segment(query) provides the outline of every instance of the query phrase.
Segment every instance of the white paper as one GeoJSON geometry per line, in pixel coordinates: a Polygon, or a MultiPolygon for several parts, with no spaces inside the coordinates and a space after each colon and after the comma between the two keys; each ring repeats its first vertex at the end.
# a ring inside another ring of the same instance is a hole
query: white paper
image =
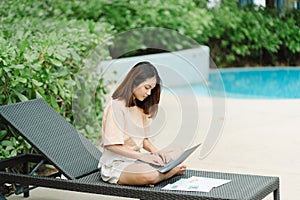
{"type": "Polygon", "coordinates": [[[181,179],[175,182],[176,183],[169,184],[162,188],[164,190],[175,190],[192,191],[205,192],[209,192],[212,188],[217,187],[218,187],[231,181],[232,180],[217,179],[213,178],[199,177],[194,176],[187,179],[181,179]]]}

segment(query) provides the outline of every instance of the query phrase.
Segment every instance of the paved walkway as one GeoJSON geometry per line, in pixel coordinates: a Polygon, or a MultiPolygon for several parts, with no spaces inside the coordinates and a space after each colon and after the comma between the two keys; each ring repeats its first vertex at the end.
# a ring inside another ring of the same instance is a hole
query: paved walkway
{"type": "MultiPolygon", "coordinates": [[[[200,150],[196,152],[185,162],[190,169],[252,174],[264,175],[279,176],[281,184],[280,188],[281,192],[281,198],[285,200],[298,199],[298,195],[300,176],[300,136],[299,132],[300,128],[300,100],[248,100],[226,99],[226,115],[217,118],[225,123],[224,124],[221,137],[214,149],[206,158],[201,160],[198,158],[200,150]]],[[[183,126],[179,123],[182,122],[180,108],[183,107],[181,102],[169,96],[165,96],[162,100],[162,118],[165,126],[163,130],[164,133],[156,137],[154,141],[158,146],[165,146],[161,141],[170,141],[170,138],[175,138],[177,133],[178,127],[183,126]]],[[[97,199],[126,199],[124,198],[112,197],[90,194],[41,188],[31,191],[31,200],[45,200],[86,199],[90,200],[97,199]]],[[[193,138],[193,143],[203,142],[208,129],[211,125],[211,117],[213,113],[211,99],[198,98],[199,118],[199,128],[197,133],[197,137],[193,138]]],[[[23,199],[22,196],[11,196],[9,200],[23,199]]],[[[273,195],[269,195],[265,200],[271,200],[273,195]]],[[[195,108],[191,106],[187,108],[192,112],[195,108]]],[[[184,102],[188,104],[187,98],[184,102]]]]}

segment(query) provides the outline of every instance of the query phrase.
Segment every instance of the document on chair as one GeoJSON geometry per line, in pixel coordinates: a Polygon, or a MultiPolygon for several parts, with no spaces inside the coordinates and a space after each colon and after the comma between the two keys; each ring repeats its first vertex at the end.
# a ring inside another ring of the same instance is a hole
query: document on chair
{"type": "Polygon", "coordinates": [[[218,187],[222,185],[230,182],[232,180],[216,179],[214,178],[200,177],[193,176],[187,179],[181,179],[175,182],[176,183],[169,184],[162,188],[164,190],[176,190],[189,191],[208,192],[215,187],[218,187]]]}

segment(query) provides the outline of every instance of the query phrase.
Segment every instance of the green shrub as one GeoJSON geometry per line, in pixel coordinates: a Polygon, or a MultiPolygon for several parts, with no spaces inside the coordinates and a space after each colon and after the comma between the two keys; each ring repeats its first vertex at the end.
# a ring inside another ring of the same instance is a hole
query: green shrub
{"type": "MultiPolygon", "coordinates": [[[[120,55],[113,52],[119,52],[126,48],[129,49],[143,49],[147,48],[147,44],[151,43],[155,46],[161,47],[161,50],[173,51],[191,47],[191,42],[182,41],[182,37],[178,36],[179,34],[190,37],[192,39],[197,39],[198,44],[203,44],[208,41],[206,30],[208,27],[212,26],[211,22],[212,16],[208,14],[206,10],[198,7],[194,1],[189,1],[167,0],[169,1],[151,0],[136,1],[128,0],[119,0],[115,1],[107,1],[102,2],[102,10],[103,14],[102,19],[113,25],[118,33],[122,33],[126,31],[135,31],[132,29],[141,28],[148,28],[150,27],[157,28],[157,33],[152,35],[147,34],[147,30],[143,31],[137,31],[133,34],[133,38],[125,41],[122,46],[114,46],[111,51],[113,57],[117,57],[113,54],[120,55]],[[166,31],[166,29],[170,29],[172,31],[166,31]],[[174,30],[179,33],[174,34],[174,30]],[[165,30],[158,29],[163,27],[165,30]]],[[[128,54],[125,56],[136,55],[137,51],[128,54]]]]}
{"type": "MultiPolygon", "coordinates": [[[[44,98],[58,112],[72,123],[73,117],[72,103],[74,89],[77,84],[75,78],[77,74],[85,68],[83,61],[97,45],[105,44],[111,36],[112,30],[110,25],[88,20],[71,20],[54,18],[42,19],[35,17],[26,16],[21,18],[8,16],[1,18],[0,31],[0,104],[3,105],[36,98],[44,98]]],[[[95,140],[101,136],[97,129],[89,129],[88,131],[82,127],[76,127],[88,137],[95,140]]],[[[5,146],[12,140],[11,135],[7,135],[3,138],[0,145],[5,146]]],[[[14,148],[9,147],[5,155],[15,155],[14,148]]],[[[104,84],[98,87],[97,93],[102,93],[106,91],[100,88],[106,87],[104,84]]],[[[85,85],[93,78],[91,74],[86,80],[85,85]]],[[[103,99],[99,99],[98,103],[102,103],[103,99]]],[[[103,54],[100,56],[107,56],[107,54],[103,54]]],[[[100,110],[97,114],[101,115],[100,110]]],[[[100,109],[101,105],[96,108],[100,109]]],[[[17,145],[17,143],[9,143],[17,145]]]]}
{"type": "Polygon", "coordinates": [[[0,130],[0,160],[13,156],[15,156],[21,154],[28,153],[32,151],[31,145],[27,142],[20,136],[19,136],[12,130],[2,129],[4,130],[0,130]],[[14,134],[11,136],[8,134],[10,133],[14,134]]]}
{"type": "Polygon", "coordinates": [[[126,41],[116,42],[121,45],[111,47],[111,56],[116,57],[120,56],[120,52],[127,52],[123,49],[136,49],[135,51],[131,51],[122,56],[131,56],[135,55],[178,50],[192,47],[196,42],[183,42],[181,37],[177,37],[172,31],[177,31],[181,34],[193,39],[200,45],[204,44],[210,47],[212,57],[219,67],[257,65],[297,65],[300,51],[298,47],[299,45],[299,27],[300,21],[299,10],[289,9],[285,9],[283,16],[281,10],[270,9],[254,6],[240,7],[236,0],[230,0],[222,1],[220,8],[208,9],[206,7],[207,0],[195,0],[191,1],[177,0],[168,0],[164,1],[156,0],[145,0],[141,1],[131,0],[125,0],[105,1],[93,0],[89,1],[75,0],[66,1],[54,0],[36,1],[38,0],[27,0],[11,1],[5,0],[1,3],[4,9],[0,10],[2,16],[14,16],[18,17],[31,16],[46,19],[50,17],[54,18],[79,19],[107,22],[113,25],[117,33],[122,34],[127,31],[132,31],[133,36],[126,41]],[[143,32],[133,31],[136,28],[146,28],[153,27],[164,28],[172,30],[168,32],[158,30],[158,34],[145,36],[143,32]],[[148,49],[147,46],[150,40],[158,49],[148,49]]]}
{"type": "Polygon", "coordinates": [[[102,13],[101,20],[107,21],[114,26],[118,33],[122,33],[129,30],[133,32],[132,37],[125,41],[116,42],[122,46],[112,46],[111,51],[112,57],[117,57],[126,49],[139,49],[130,52],[122,56],[130,56],[151,53],[160,52],[160,50],[147,49],[147,45],[149,41],[159,43],[153,45],[165,50],[173,51],[193,47],[190,45],[196,43],[183,42],[180,37],[175,37],[169,32],[157,30],[157,34],[152,35],[145,32],[133,31],[137,28],[154,27],[166,28],[177,31],[182,34],[193,39],[200,45],[204,44],[209,46],[211,51],[211,56],[219,67],[245,66],[252,65],[297,65],[297,61],[300,52],[299,47],[299,11],[287,10],[283,18],[280,14],[280,10],[271,10],[256,6],[240,7],[236,0],[231,0],[223,1],[220,8],[207,9],[205,6],[206,0],[184,1],[177,1],[173,0],[161,1],[157,0],[149,1],[118,1],[102,1],[102,13]]]}
{"type": "Polygon", "coordinates": [[[8,0],[2,0],[0,4],[1,4],[0,16],[7,16],[13,19],[13,17],[17,17],[21,18],[27,16],[34,17],[43,19],[54,18],[81,19],[88,20],[98,21],[102,14],[102,10],[101,8],[102,4],[97,0],[67,0],[69,1],[61,0],[45,0],[41,1],[35,0],[18,0],[14,1],[8,0]]]}
{"type": "Polygon", "coordinates": [[[267,65],[276,65],[280,64],[287,65],[295,65],[300,52],[299,43],[300,45],[300,36],[299,27],[296,20],[292,17],[288,18],[280,18],[279,13],[259,7],[252,7],[241,9],[235,1],[227,0],[229,1],[224,2],[219,9],[214,9],[211,11],[214,16],[213,21],[215,28],[210,31],[210,40],[207,44],[210,46],[212,55],[219,66],[227,67],[228,66],[267,65]]]}

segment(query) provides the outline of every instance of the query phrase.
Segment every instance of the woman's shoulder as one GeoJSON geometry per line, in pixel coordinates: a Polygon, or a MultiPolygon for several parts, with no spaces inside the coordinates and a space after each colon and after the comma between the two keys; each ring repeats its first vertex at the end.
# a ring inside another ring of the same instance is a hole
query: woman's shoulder
{"type": "Polygon", "coordinates": [[[107,115],[108,113],[115,112],[125,112],[125,102],[124,102],[120,100],[115,99],[111,99],[107,104],[105,107],[104,111],[104,115],[107,115]]]}
{"type": "Polygon", "coordinates": [[[115,105],[125,106],[125,100],[117,99],[113,99],[112,98],[111,103],[115,105]]]}
{"type": "Polygon", "coordinates": [[[113,108],[121,109],[125,109],[125,101],[124,100],[116,99],[112,99],[110,103],[113,108]]]}

